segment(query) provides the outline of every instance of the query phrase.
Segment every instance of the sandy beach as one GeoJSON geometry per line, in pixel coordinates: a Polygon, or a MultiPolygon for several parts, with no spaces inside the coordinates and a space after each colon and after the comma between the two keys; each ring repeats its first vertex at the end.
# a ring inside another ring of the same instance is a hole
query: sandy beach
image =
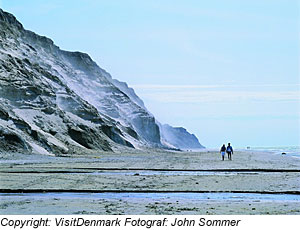
{"type": "Polygon", "coordinates": [[[1,197],[0,206],[0,214],[300,214],[300,159],[284,155],[278,155],[265,152],[243,151],[235,151],[232,161],[226,160],[222,161],[219,153],[215,151],[189,152],[170,152],[158,150],[141,151],[135,150],[119,153],[103,152],[86,156],[54,157],[31,155],[16,155],[12,157],[2,157],[1,161],[0,180],[1,197]]]}

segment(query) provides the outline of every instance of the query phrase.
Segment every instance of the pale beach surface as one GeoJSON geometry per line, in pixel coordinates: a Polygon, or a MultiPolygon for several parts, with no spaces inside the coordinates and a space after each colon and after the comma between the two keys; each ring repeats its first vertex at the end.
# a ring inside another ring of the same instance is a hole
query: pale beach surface
{"type": "Polygon", "coordinates": [[[234,152],[232,161],[226,160],[222,161],[219,153],[215,151],[189,152],[171,152],[155,150],[143,151],[134,150],[129,152],[115,153],[100,153],[87,156],[66,157],[26,156],[17,155],[1,159],[0,182],[1,195],[0,193],[0,214],[300,214],[300,159],[286,155],[273,154],[265,152],[239,151],[234,152]]]}

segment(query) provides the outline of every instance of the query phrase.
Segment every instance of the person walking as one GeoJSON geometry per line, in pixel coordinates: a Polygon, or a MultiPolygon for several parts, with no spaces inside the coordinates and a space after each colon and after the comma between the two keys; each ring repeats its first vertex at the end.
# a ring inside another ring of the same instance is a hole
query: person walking
{"type": "Polygon", "coordinates": [[[226,151],[228,155],[228,159],[231,160],[232,160],[233,149],[231,145],[230,144],[229,142],[228,145],[226,149],[226,151]]]}
{"type": "Polygon", "coordinates": [[[224,143],[220,150],[221,155],[222,157],[223,162],[224,160],[226,148],[224,143]]]}

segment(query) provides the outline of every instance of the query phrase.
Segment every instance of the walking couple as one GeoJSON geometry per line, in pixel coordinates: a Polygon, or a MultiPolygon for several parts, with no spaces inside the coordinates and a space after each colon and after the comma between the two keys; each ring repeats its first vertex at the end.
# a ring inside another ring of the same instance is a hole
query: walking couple
{"type": "Polygon", "coordinates": [[[225,152],[226,151],[228,155],[228,159],[231,160],[232,160],[233,149],[231,145],[230,144],[229,142],[227,148],[226,148],[224,143],[220,150],[220,152],[222,156],[222,159],[224,162],[225,152]]]}

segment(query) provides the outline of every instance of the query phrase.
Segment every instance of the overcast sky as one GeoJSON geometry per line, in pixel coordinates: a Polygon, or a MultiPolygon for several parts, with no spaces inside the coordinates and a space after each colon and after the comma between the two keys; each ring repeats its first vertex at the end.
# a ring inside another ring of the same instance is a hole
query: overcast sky
{"type": "Polygon", "coordinates": [[[300,145],[299,122],[300,109],[299,78],[299,1],[295,0],[212,0],[208,1],[190,0],[181,1],[173,0],[156,1],[122,0],[107,1],[95,0],[53,0],[49,1],[31,0],[0,0],[0,5],[3,10],[13,13],[25,28],[49,37],[62,49],[86,52],[97,62],[99,66],[105,69],[115,78],[128,83],[144,101],[149,110],[163,123],[168,123],[174,126],[183,126],[196,135],[202,144],[208,147],[217,147],[229,141],[235,146],[277,146],[300,145]]]}

